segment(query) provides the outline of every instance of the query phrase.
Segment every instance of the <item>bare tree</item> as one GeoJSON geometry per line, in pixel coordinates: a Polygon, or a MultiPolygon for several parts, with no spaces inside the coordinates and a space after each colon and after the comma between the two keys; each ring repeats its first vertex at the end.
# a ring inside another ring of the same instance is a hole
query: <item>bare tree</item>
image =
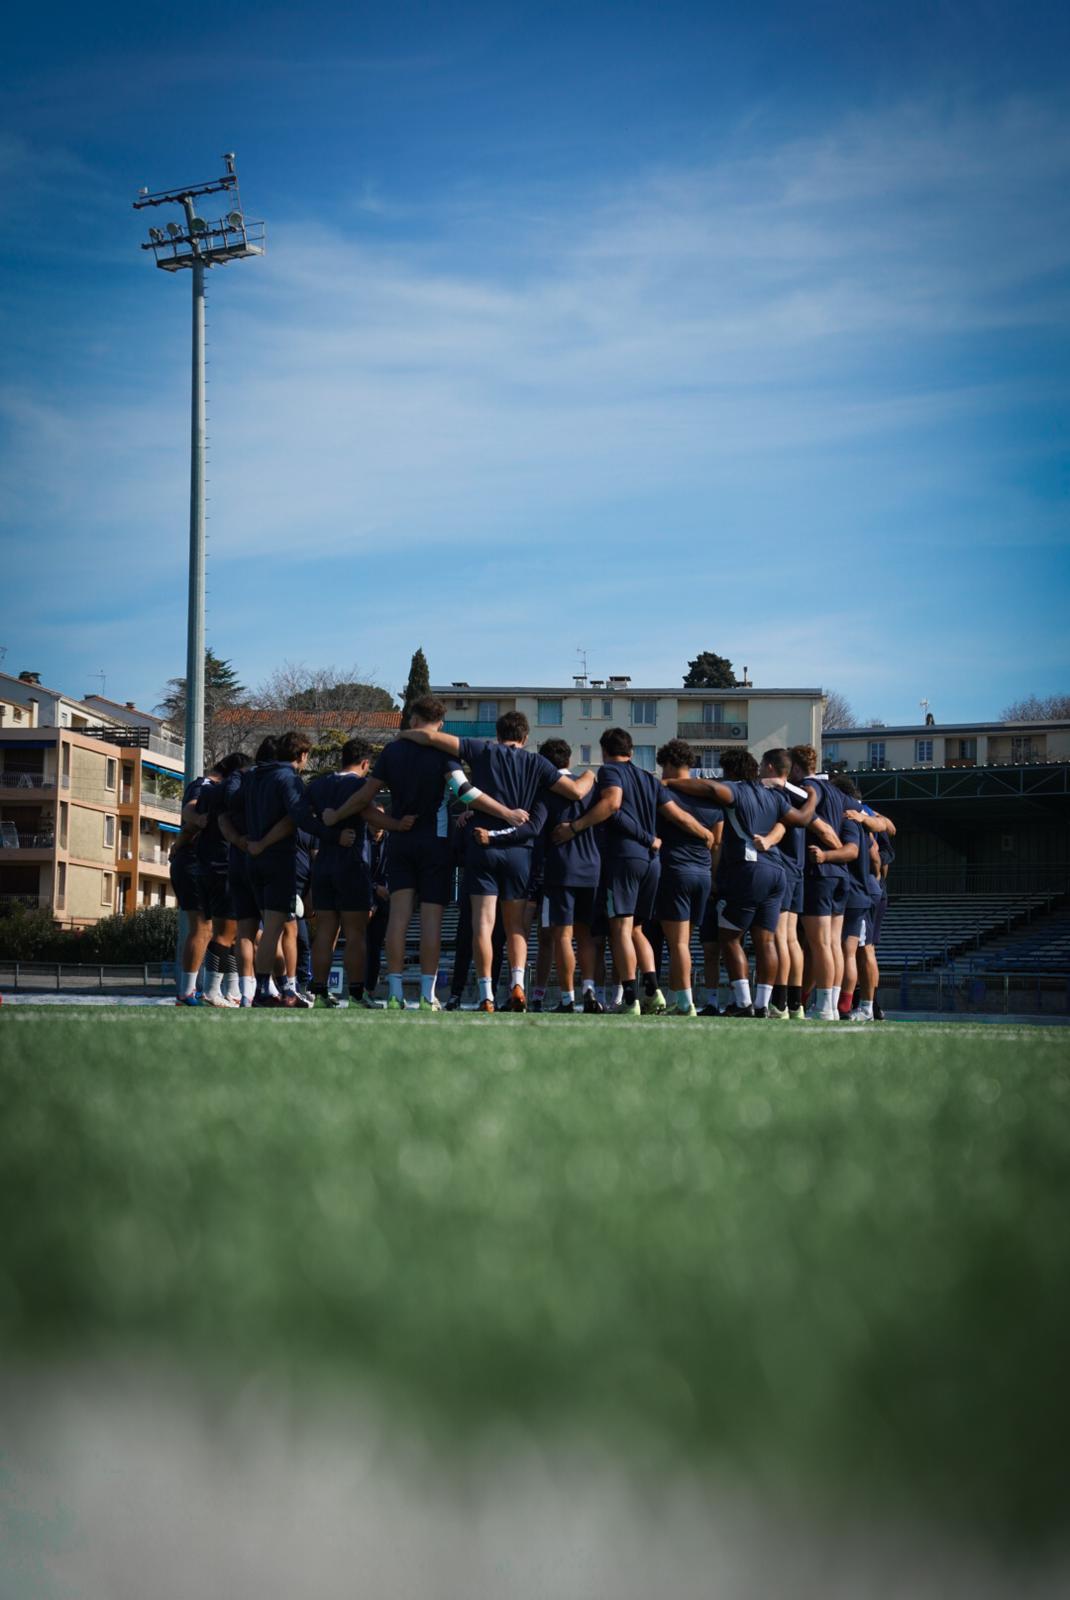
{"type": "Polygon", "coordinates": [[[1004,708],[1000,715],[1002,721],[1041,721],[1070,719],[1070,694],[1055,694],[1044,696],[1034,695],[1013,703],[1004,708]]]}
{"type": "Polygon", "coordinates": [[[251,702],[258,712],[260,726],[265,733],[281,731],[299,718],[301,729],[321,745],[328,733],[357,727],[367,713],[395,711],[396,705],[389,691],[372,681],[372,675],[356,664],[344,670],[334,666],[310,667],[303,663],[284,662],[252,693],[251,702]]]}
{"type": "Polygon", "coordinates": [[[841,729],[858,725],[852,707],[843,693],[837,690],[830,689],[825,691],[822,721],[822,730],[841,729]]]}

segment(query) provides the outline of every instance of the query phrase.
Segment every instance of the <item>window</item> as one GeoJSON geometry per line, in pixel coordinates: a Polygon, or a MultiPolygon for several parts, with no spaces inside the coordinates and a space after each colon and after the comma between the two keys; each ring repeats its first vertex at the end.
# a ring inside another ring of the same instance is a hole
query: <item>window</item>
{"type": "Polygon", "coordinates": [[[647,771],[653,772],[656,768],[656,747],[652,745],[634,745],[633,750],[633,760],[635,765],[647,771]]]}
{"type": "Polygon", "coordinates": [[[590,744],[581,744],[580,749],[580,764],[588,766],[591,764],[591,752],[592,748],[590,744]]]}
{"type": "Polygon", "coordinates": [[[611,698],[603,698],[601,701],[601,717],[608,720],[613,718],[613,702],[611,698]]]}
{"type": "Polygon", "coordinates": [[[16,708],[13,713],[14,721],[21,722],[22,718],[22,711],[16,708]]]}
{"type": "Polygon", "coordinates": [[[103,842],[106,847],[113,848],[115,841],[115,817],[111,815],[105,815],[103,819],[103,842]]]}
{"type": "Polygon", "coordinates": [[[952,742],[952,753],[956,755],[958,760],[967,761],[976,761],[977,753],[977,742],[976,737],[965,738],[952,742]]]}
{"type": "Polygon", "coordinates": [[[110,872],[102,872],[101,889],[101,904],[111,906],[113,901],[114,887],[114,875],[110,872]]]}
{"type": "Polygon", "coordinates": [[[107,758],[106,763],[106,772],[105,787],[109,790],[114,790],[116,786],[117,764],[115,758],[107,758]]]}
{"type": "Polygon", "coordinates": [[[58,874],[56,892],[56,906],[63,909],[65,903],[67,864],[62,861],[58,863],[58,874]]]}
{"type": "Polygon", "coordinates": [[[839,760],[838,743],[834,741],[832,742],[827,742],[823,745],[824,757],[826,762],[839,760]]]}
{"type": "Polygon", "coordinates": [[[933,739],[915,739],[915,759],[917,763],[931,763],[933,759],[933,739]]]}
{"type": "Polygon", "coordinates": [[[631,722],[633,726],[653,726],[656,722],[656,712],[657,702],[653,699],[632,699],[631,704],[631,722]]]}
{"type": "Polygon", "coordinates": [[[885,741],[869,741],[868,746],[868,763],[871,768],[876,769],[883,768],[885,764],[885,741]]]}
{"type": "Polygon", "coordinates": [[[60,801],[60,847],[66,851],[68,844],[69,803],[60,801]]]}
{"type": "Polygon", "coordinates": [[[581,698],[580,705],[580,712],[581,718],[590,719],[592,714],[592,702],[591,698],[581,698]]]}
{"type": "Polygon", "coordinates": [[[724,717],[724,708],[721,703],[703,702],[701,709],[701,720],[708,724],[720,724],[724,717]]]}
{"type": "Polygon", "coordinates": [[[496,722],[498,715],[498,700],[478,701],[477,719],[482,722],[496,722]]]}
{"type": "Polygon", "coordinates": [[[562,722],[562,701],[559,699],[545,700],[540,699],[537,703],[537,722],[539,726],[560,726],[562,722]]]}

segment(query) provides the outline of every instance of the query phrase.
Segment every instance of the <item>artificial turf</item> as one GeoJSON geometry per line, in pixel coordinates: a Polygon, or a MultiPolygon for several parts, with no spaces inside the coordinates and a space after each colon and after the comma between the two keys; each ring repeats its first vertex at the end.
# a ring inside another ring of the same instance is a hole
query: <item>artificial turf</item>
{"type": "Polygon", "coordinates": [[[1070,1040],[1057,1030],[912,1024],[860,1030],[667,1020],[40,1010],[20,1008],[0,1014],[0,1338],[10,1360],[159,1357],[197,1370],[274,1368],[290,1382],[352,1383],[398,1415],[459,1440],[502,1422],[612,1441],[624,1454],[644,1440],[757,1482],[935,1513],[1025,1536],[1054,1529],[1068,1491],[1067,1330],[1070,1326],[1070,1040]]]}

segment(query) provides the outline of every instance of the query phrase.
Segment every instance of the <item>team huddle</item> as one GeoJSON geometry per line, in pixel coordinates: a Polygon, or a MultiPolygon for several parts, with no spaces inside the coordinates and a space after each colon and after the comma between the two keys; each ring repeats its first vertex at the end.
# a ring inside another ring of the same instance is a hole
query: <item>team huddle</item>
{"type": "Polygon", "coordinates": [[[338,770],[303,781],[312,741],[293,731],[263,742],[253,758],[235,752],[187,787],[170,875],[188,922],[177,1004],[333,1008],[344,1004],[328,984],[340,933],[350,1005],[370,1007],[385,945],[387,1011],[402,1011],[407,932],[419,911],[420,1010],[436,1011],[444,912],[459,882],[459,915],[448,1009],[458,1009],[473,964],[480,1012],[540,1010],[553,969],[560,989],[559,1012],[696,1015],[857,1022],[879,1020],[877,951],[895,828],[865,804],[849,779],[818,774],[813,747],[723,752],[720,778],[692,772],[693,751],[677,738],[658,749],[660,776],[634,765],[629,732],[611,727],[601,737],[602,766],[575,775],[567,742],[552,738],[530,751],[526,716],[514,711],[499,716],[493,741],[443,732],[444,705],[429,695],[410,707],[409,726],[375,756],[364,740],[347,741],[338,770]],[[699,932],[710,1000],[699,1012],[692,988],[691,936],[699,932]],[[537,982],[527,994],[529,940],[538,925],[537,982]],[[713,997],[722,964],[732,993],[723,1010],[713,997]],[[496,1001],[496,975],[503,958],[509,971],[505,1003],[496,1001]],[[666,1001],[659,975],[666,954],[671,1000],[666,1001]],[[756,969],[752,990],[748,935],[756,969]]]}

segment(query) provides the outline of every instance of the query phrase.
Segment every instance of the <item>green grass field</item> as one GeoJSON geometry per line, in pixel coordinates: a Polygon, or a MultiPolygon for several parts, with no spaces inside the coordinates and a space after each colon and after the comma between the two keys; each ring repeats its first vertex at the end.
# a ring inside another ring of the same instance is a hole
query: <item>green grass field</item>
{"type": "Polygon", "coordinates": [[[7,1356],[33,1364],[149,1356],[195,1371],[274,1366],[287,1383],[347,1384],[455,1444],[507,1419],[556,1435],[597,1437],[625,1453],[644,1441],[756,1484],[916,1511],[1032,1537],[1055,1527],[1070,1488],[1066,1356],[1070,1311],[1070,1034],[1055,1030],[913,1024],[860,1030],[681,1021],[56,1010],[15,1007],[0,1013],[0,1333],[7,1356]]]}

